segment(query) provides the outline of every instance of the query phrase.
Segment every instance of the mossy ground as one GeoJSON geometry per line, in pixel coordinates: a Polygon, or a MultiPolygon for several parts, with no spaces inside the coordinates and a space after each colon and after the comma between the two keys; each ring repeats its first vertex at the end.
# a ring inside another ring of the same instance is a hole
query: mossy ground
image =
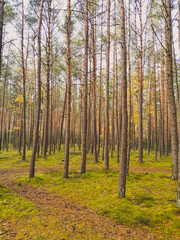
{"type": "MultiPolygon", "coordinates": [[[[130,173],[127,179],[126,198],[122,199],[117,196],[119,172],[119,163],[116,162],[116,156],[110,158],[110,170],[103,171],[103,161],[100,159],[98,163],[94,163],[94,157],[88,153],[87,160],[87,172],[81,176],[79,172],[81,159],[80,151],[76,148],[75,153],[72,148],[70,156],[70,168],[69,179],[63,179],[62,174],[64,154],[63,150],[59,153],[52,154],[45,159],[37,158],[36,165],[36,169],[42,169],[42,171],[36,175],[36,177],[32,179],[27,178],[27,176],[23,176],[17,181],[34,185],[42,185],[49,191],[59,193],[68,199],[85,206],[102,215],[108,215],[115,221],[127,226],[144,228],[154,233],[158,239],[180,239],[180,211],[176,207],[176,194],[177,182],[171,179],[171,157],[158,159],[155,163],[153,153],[149,157],[144,153],[144,164],[138,164],[138,152],[132,152],[130,162],[130,173]]],[[[0,169],[25,168],[29,169],[30,156],[31,152],[28,150],[26,161],[22,162],[21,157],[15,151],[11,150],[12,151],[0,153],[0,169]]],[[[3,209],[1,216],[1,220],[9,218],[8,212],[19,212],[18,208],[24,205],[24,199],[17,207],[16,202],[17,196],[12,195],[1,187],[0,190],[3,194],[3,201],[7,202],[8,207],[3,209]],[[9,205],[11,201],[15,205],[9,205]],[[12,200],[9,201],[9,196],[12,200]],[[10,211],[8,208],[10,206],[10,211]]],[[[29,211],[23,211],[24,216],[28,215],[29,211]]],[[[36,215],[35,209],[32,214],[36,215]]]]}

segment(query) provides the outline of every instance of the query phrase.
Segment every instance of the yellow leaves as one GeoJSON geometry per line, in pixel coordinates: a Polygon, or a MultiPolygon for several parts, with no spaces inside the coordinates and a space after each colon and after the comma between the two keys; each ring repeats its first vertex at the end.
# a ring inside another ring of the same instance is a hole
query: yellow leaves
{"type": "Polygon", "coordinates": [[[22,94],[20,94],[16,97],[15,102],[23,103],[23,98],[22,94]]]}
{"type": "Polygon", "coordinates": [[[20,130],[20,127],[15,126],[14,129],[15,130],[20,130]]]}

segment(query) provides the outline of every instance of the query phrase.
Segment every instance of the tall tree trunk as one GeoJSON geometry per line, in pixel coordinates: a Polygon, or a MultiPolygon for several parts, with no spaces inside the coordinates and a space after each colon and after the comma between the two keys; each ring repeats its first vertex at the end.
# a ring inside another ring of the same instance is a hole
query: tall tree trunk
{"type": "Polygon", "coordinates": [[[22,156],[22,160],[25,160],[26,146],[26,94],[25,92],[26,88],[25,84],[26,84],[25,66],[24,59],[24,0],[22,0],[22,18],[21,35],[21,59],[22,71],[23,87],[23,147],[22,156]]]}
{"type": "MultiPolygon", "coordinates": [[[[100,153],[101,136],[101,129],[102,115],[101,117],[102,111],[102,104],[101,97],[102,99],[101,89],[102,73],[102,55],[103,39],[103,13],[101,16],[101,39],[100,56],[100,68],[99,85],[99,104],[98,108],[99,106],[98,113],[98,157],[100,153]]],[[[103,0],[102,1],[102,13],[103,11],[103,0]]]]}
{"type": "MultiPolygon", "coordinates": [[[[80,86],[79,95],[79,104],[78,119],[79,117],[78,121],[79,119],[78,126],[78,140],[77,142],[79,150],[81,149],[81,132],[82,128],[81,130],[82,118],[82,86],[80,86]]],[[[81,80],[80,81],[81,83],[81,80]]]]}
{"type": "Polygon", "coordinates": [[[88,109],[87,126],[86,144],[87,145],[86,147],[86,151],[89,151],[90,144],[91,142],[91,94],[92,90],[91,92],[92,84],[92,75],[91,66],[91,62],[90,49],[89,51],[89,56],[88,54],[89,58],[89,84],[88,95],[89,99],[88,100],[89,104],[88,109]]]}
{"type": "MultiPolygon", "coordinates": [[[[116,83],[116,141],[117,147],[116,160],[118,164],[119,162],[119,155],[120,143],[119,128],[119,120],[118,105],[119,105],[118,98],[119,100],[118,96],[119,92],[118,85],[119,85],[118,76],[118,71],[117,56],[117,43],[116,28],[116,23],[115,25],[115,29],[116,43],[115,41],[116,45],[116,52],[115,50],[116,54],[115,58],[116,64],[115,62],[115,67],[116,75],[115,73],[116,83]]],[[[116,14],[115,16],[115,24],[116,22],[116,14]]],[[[116,1],[115,2],[116,4],[116,1]]]]}
{"type": "Polygon", "coordinates": [[[113,56],[113,78],[112,95],[112,105],[111,122],[111,157],[113,157],[113,153],[115,149],[115,145],[114,134],[115,130],[114,121],[115,113],[114,115],[115,108],[114,110],[115,98],[115,86],[116,74],[116,70],[115,72],[116,68],[116,0],[114,2],[114,29],[115,27],[114,32],[114,39],[113,56]]]}
{"type": "MultiPolygon", "coordinates": [[[[168,107],[168,88],[167,73],[167,53],[165,50],[165,108],[166,106],[165,111],[165,157],[168,157],[169,153],[169,142],[168,138],[169,140],[168,124],[168,111],[169,113],[168,109],[169,105],[168,107]]],[[[166,34],[167,36],[166,30],[165,33],[165,49],[167,49],[167,38],[166,34]]]]}
{"type": "Polygon", "coordinates": [[[142,0],[140,0],[140,77],[138,87],[139,91],[138,98],[138,103],[139,121],[139,160],[138,158],[139,163],[143,163],[143,127],[142,116],[142,112],[143,94],[143,60],[143,50],[142,33],[143,35],[142,28],[142,0]]]}
{"type": "Polygon", "coordinates": [[[110,0],[108,0],[107,5],[107,47],[106,64],[106,86],[105,93],[106,91],[105,102],[105,140],[104,157],[104,166],[105,170],[108,170],[109,168],[109,132],[109,74],[110,56],[110,0]]]}
{"type": "Polygon", "coordinates": [[[41,0],[40,11],[39,20],[37,37],[38,45],[38,93],[37,104],[36,115],[34,132],[33,145],[31,158],[30,171],[29,176],[30,178],[34,177],[35,171],[35,158],[37,149],[39,133],[39,123],[40,117],[41,99],[41,35],[42,17],[43,5],[44,1],[42,0],[41,0]]]}
{"type": "Polygon", "coordinates": [[[49,117],[49,109],[50,91],[50,50],[51,32],[51,4],[52,0],[49,0],[48,3],[48,28],[47,45],[47,55],[46,72],[47,70],[46,77],[46,108],[45,112],[46,112],[45,118],[44,131],[43,147],[42,158],[46,158],[48,143],[48,135],[49,117]]]}
{"type": "Polygon", "coordinates": [[[69,151],[70,133],[70,120],[71,102],[71,65],[70,67],[71,62],[70,45],[71,24],[71,0],[68,0],[67,11],[67,47],[66,51],[67,57],[67,84],[67,107],[66,128],[65,147],[65,160],[64,165],[63,178],[68,178],[69,160],[69,151]]]}
{"type": "Polygon", "coordinates": [[[127,119],[128,121],[127,112],[127,82],[126,63],[126,43],[125,36],[126,38],[125,31],[125,19],[124,6],[124,2],[125,1],[121,0],[119,2],[120,4],[121,20],[120,24],[121,28],[121,47],[122,45],[121,52],[121,62],[122,66],[121,70],[122,88],[122,127],[121,152],[121,156],[120,171],[119,182],[118,193],[120,197],[125,197],[126,183],[126,176],[127,156],[127,124],[128,126],[127,119]]]}
{"type": "MultiPolygon", "coordinates": [[[[87,141],[87,87],[88,69],[88,0],[85,0],[85,28],[84,32],[85,36],[84,54],[84,58],[83,77],[83,97],[82,116],[82,144],[81,161],[81,171],[80,169],[81,174],[86,172],[86,159],[87,141]]],[[[90,125],[90,122],[89,123],[90,125]]]]}
{"type": "MultiPolygon", "coordinates": [[[[52,70],[51,68],[51,81],[50,96],[51,94],[50,98],[51,96],[50,101],[50,127],[49,142],[49,155],[51,155],[52,147],[52,140],[53,132],[52,134],[53,128],[53,63],[51,65],[52,70]]],[[[52,50],[51,52],[51,60],[53,61],[52,50]]],[[[52,43],[52,41],[50,42],[52,43]]],[[[52,48],[52,44],[51,45],[52,48]]]]}
{"type": "Polygon", "coordinates": [[[157,161],[157,113],[156,98],[156,68],[155,63],[156,65],[155,52],[155,41],[154,39],[155,37],[153,32],[153,71],[154,87],[154,145],[155,157],[155,161],[157,161]]]}
{"type": "Polygon", "coordinates": [[[6,93],[6,87],[7,83],[8,71],[8,67],[9,61],[7,58],[6,68],[4,80],[3,89],[2,105],[1,115],[0,130],[0,149],[1,151],[2,139],[3,126],[4,114],[5,101],[6,93]]]}
{"type": "Polygon", "coordinates": [[[168,97],[170,113],[171,127],[171,141],[172,161],[172,179],[177,179],[178,171],[178,140],[177,121],[176,110],[174,94],[173,85],[173,77],[172,58],[172,44],[171,46],[172,40],[172,29],[171,10],[171,2],[170,0],[166,0],[166,10],[165,8],[166,14],[166,25],[165,27],[167,43],[166,46],[167,69],[167,73],[168,93],[168,97]]]}
{"type": "MultiPolygon", "coordinates": [[[[179,145],[178,152],[179,150],[178,155],[178,180],[177,195],[177,207],[180,208],[180,133],[179,135],[179,145]]],[[[178,6],[179,12],[178,11],[179,15],[178,13],[179,21],[179,51],[180,49],[180,0],[178,0],[178,6]]],[[[179,110],[179,120],[180,118],[180,108],[179,110]]],[[[180,128],[180,120],[179,122],[179,130],[180,128]]],[[[180,101],[179,103],[179,108],[180,106],[180,101]]]]}
{"type": "MultiPolygon", "coordinates": [[[[148,96],[148,155],[150,154],[151,148],[151,81],[152,71],[153,70],[149,71],[149,81],[148,96]]],[[[148,67],[151,68],[151,66],[148,67]]]]}
{"type": "MultiPolygon", "coordinates": [[[[4,0],[0,0],[0,78],[1,80],[2,64],[2,47],[3,31],[3,21],[4,9],[4,5],[5,1],[4,0]]],[[[1,150],[2,134],[2,129],[3,117],[2,112],[3,114],[3,110],[2,108],[1,115],[1,122],[0,137],[0,150],[1,150]]],[[[4,83],[4,89],[5,87],[5,81],[4,83]]],[[[3,98],[4,96],[4,91],[3,93],[3,98]]],[[[2,101],[3,103],[3,100],[2,101]]]]}
{"type": "Polygon", "coordinates": [[[96,8],[94,6],[95,3],[94,0],[92,0],[92,45],[93,63],[93,134],[94,150],[95,162],[98,162],[97,147],[97,136],[96,119],[96,15],[96,8]],[[95,17],[95,21],[94,19],[95,17]]]}
{"type": "MultiPolygon", "coordinates": [[[[162,47],[161,45],[160,61],[160,68],[161,74],[160,72],[161,78],[160,90],[161,96],[160,94],[161,102],[161,118],[162,116],[161,121],[161,152],[163,156],[164,154],[164,85],[163,70],[163,58],[162,47]]],[[[162,41],[162,28],[161,30],[161,43],[162,41]]]]}
{"type": "Polygon", "coordinates": [[[130,57],[131,51],[130,52],[131,43],[130,45],[131,41],[131,28],[130,11],[130,0],[129,1],[128,18],[128,25],[129,31],[128,36],[129,34],[128,39],[128,69],[129,67],[128,71],[129,85],[129,109],[128,126],[128,144],[127,161],[127,175],[129,175],[129,166],[130,158],[131,144],[132,140],[131,142],[131,135],[132,137],[131,130],[131,111],[132,113],[131,106],[131,55],[130,57]]]}

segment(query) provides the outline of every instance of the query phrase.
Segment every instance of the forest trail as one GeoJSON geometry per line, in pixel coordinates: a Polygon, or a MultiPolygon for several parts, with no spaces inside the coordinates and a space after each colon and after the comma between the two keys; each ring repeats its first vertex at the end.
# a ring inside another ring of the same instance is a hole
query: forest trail
{"type": "MultiPolygon", "coordinates": [[[[65,233],[65,237],[68,233],[68,237],[62,238],[63,239],[77,239],[77,234],[81,235],[81,239],[127,239],[125,240],[132,239],[155,239],[151,234],[142,229],[131,229],[126,226],[120,225],[112,221],[109,217],[105,216],[100,216],[96,213],[88,209],[84,206],[76,205],[71,201],[64,197],[58,194],[48,192],[42,187],[35,187],[28,184],[21,184],[14,180],[12,181],[12,177],[16,177],[21,175],[26,172],[24,169],[20,169],[12,170],[5,169],[0,171],[0,183],[10,188],[13,193],[30,201],[37,207],[40,212],[39,217],[41,222],[41,217],[47,221],[47,223],[44,227],[44,231],[48,231],[46,228],[54,218],[57,225],[53,226],[55,231],[61,231],[61,233],[65,233]],[[88,238],[86,237],[88,232],[88,238]]],[[[10,226],[11,231],[12,228],[15,236],[17,229],[21,228],[21,226],[10,226]]],[[[25,239],[33,239],[27,237],[25,239]]]]}

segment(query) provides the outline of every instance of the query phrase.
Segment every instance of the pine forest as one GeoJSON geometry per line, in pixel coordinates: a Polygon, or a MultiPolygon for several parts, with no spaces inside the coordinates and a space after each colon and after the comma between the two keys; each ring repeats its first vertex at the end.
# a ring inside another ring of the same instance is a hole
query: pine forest
{"type": "Polygon", "coordinates": [[[24,0],[0,0],[0,240],[28,239],[63,240],[136,239],[140,240],[149,239],[180,240],[180,0],[24,0]]]}

